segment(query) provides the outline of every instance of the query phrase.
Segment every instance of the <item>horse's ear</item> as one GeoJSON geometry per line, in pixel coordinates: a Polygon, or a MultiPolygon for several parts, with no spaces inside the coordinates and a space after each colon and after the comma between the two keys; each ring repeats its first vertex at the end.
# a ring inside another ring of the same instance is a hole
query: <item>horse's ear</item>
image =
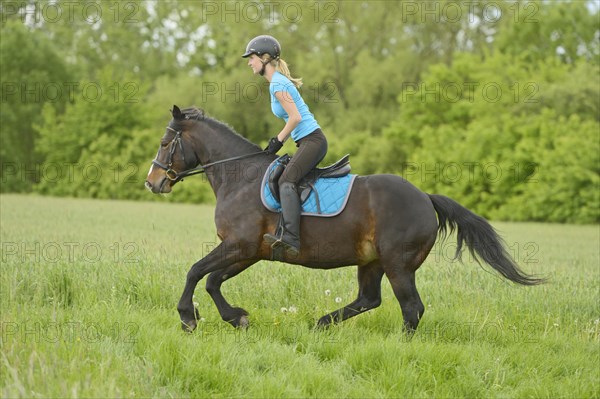
{"type": "Polygon", "coordinates": [[[173,118],[176,119],[182,119],[183,117],[183,115],[181,111],[177,105],[173,105],[172,114],[173,118]]]}

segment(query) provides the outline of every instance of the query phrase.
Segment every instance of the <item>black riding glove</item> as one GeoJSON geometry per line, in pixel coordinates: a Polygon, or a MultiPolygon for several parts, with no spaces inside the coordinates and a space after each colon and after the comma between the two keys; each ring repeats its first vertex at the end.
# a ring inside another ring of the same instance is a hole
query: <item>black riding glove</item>
{"type": "Polygon", "coordinates": [[[270,154],[275,154],[283,147],[283,143],[278,140],[277,137],[272,137],[274,138],[271,138],[268,145],[265,149],[266,152],[270,154]]]}

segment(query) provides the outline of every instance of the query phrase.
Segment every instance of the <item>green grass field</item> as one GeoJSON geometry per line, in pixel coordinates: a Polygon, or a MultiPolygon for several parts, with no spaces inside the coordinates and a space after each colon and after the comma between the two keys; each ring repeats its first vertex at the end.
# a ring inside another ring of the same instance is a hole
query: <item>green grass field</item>
{"type": "Polygon", "coordinates": [[[385,278],[383,286],[383,306],[325,331],[310,329],[319,317],[353,300],[357,293],[355,267],[324,271],[264,261],[224,284],[223,291],[229,302],[250,311],[251,328],[241,332],[222,322],[201,281],[194,297],[203,319],[194,335],[181,332],[176,307],[189,266],[209,251],[217,241],[211,206],[48,198],[32,196],[1,195],[1,397],[401,397],[555,397],[577,398],[600,397],[600,235],[598,226],[494,223],[524,270],[548,276],[551,282],[539,287],[517,287],[471,261],[465,253],[465,265],[452,260],[453,241],[437,246],[417,274],[417,284],[427,311],[413,339],[403,336],[401,310],[385,278]]]}

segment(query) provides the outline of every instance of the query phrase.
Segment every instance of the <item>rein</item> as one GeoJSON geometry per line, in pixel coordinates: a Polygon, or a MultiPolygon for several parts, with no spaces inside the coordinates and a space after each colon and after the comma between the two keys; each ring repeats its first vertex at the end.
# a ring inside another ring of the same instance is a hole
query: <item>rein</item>
{"type": "Polygon", "coordinates": [[[220,164],[243,159],[266,153],[265,150],[217,161],[202,165],[199,165],[193,168],[178,172],[172,169],[174,151],[178,145],[181,150],[182,156],[185,163],[185,153],[183,149],[181,134],[182,136],[182,131],[178,131],[167,125],[167,129],[175,132],[175,136],[171,141],[171,147],[166,165],[157,159],[158,153],[152,163],[165,171],[165,174],[168,179],[172,181],[178,181],[186,177],[198,174],[205,173],[207,168],[220,164]]]}

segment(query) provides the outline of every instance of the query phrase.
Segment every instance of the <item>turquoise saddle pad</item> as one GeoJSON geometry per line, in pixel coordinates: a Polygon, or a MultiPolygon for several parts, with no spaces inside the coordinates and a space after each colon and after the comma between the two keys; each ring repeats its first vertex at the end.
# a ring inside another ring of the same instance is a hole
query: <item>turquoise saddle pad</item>
{"type": "MultiPolygon", "coordinates": [[[[325,217],[332,217],[341,213],[344,209],[347,203],[356,175],[350,174],[345,176],[336,178],[321,178],[316,181],[313,189],[310,195],[302,205],[302,215],[325,217]],[[317,196],[319,205],[317,207],[317,196]]],[[[279,157],[269,166],[263,178],[261,185],[261,199],[265,207],[272,212],[281,212],[281,205],[275,198],[270,189],[268,183],[271,174],[279,161],[279,157]]]]}

